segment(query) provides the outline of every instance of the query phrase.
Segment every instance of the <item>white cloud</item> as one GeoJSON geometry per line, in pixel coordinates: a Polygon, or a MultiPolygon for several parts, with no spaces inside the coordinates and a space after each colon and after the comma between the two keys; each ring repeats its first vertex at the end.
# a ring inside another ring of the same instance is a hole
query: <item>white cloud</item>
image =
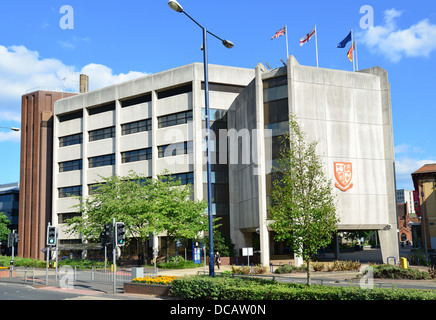
{"type": "Polygon", "coordinates": [[[385,57],[393,62],[398,62],[404,57],[429,57],[432,51],[436,49],[436,25],[430,23],[428,19],[424,19],[404,30],[398,28],[395,20],[402,15],[402,12],[394,9],[384,11],[384,25],[380,25],[366,30],[357,34],[361,41],[374,52],[383,54],[385,57]]]}
{"type": "Polygon", "coordinates": [[[409,189],[413,188],[413,182],[411,176],[411,174],[420,168],[425,164],[436,163],[436,159],[420,159],[410,158],[406,156],[402,156],[404,157],[399,157],[395,159],[395,167],[396,175],[397,189],[401,189],[404,188],[409,189]]]}
{"type": "Polygon", "coordinates": [[[20,132],[12,131],[8,131],[6,132],[0,131],[0,142],[8,141],[13,142],[20,142],[20,138],[21,136],[20,132]]]}
{"type": "Polygon", "coordinates": [[[423,153],[424,151],[421,147],[417,146],[413,146],[408,144],[402,144],[395,146],[395,154],[414,153],[423,153]]]}
{"type": "MultiPolygon", "coordinates": [[[[19,123],[21,120],[21,96],[30,91],[37,90],[61,90],[77,92],[79,87],[79,77],[80,73],[84,73],[88,75],[90,79],[90,90],[94,90],[102,87],[137,78],[146,75],[146,73],[134,71],[125,73],[115,74],[111,68],[100,64],[91,63],[83,67],[79,70],[76,67],[67,65],[58,59],[52,58],[42,58],[37,51],[30,50],[24,46],[14,46],[6,47],[0,45],[0,121],[10,121],[19,123]]],[[[11,132],[5,133],[0,133],[0,141],[19,141],[19,134],[11,132]]],[[[89,41],[85,38],[78,40],[83,41],[89,41]]]]}

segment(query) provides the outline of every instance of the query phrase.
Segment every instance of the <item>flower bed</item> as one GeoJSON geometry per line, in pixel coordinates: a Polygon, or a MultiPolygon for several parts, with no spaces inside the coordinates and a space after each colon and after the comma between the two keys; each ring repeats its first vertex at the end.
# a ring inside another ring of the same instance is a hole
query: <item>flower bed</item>
{"type": "Polygon", "coordinates": [[[151,295],[164,296],[168,296],[171,288],[171,282],[178,277],[172,276],[158,276],[156,277],[141,277],[135,278],[129,283],[124,283],[124,293],[147,294],[151,295]]]}
{"type": "Polygon", "coordinates": [[[175,276],[158,276],[156,277],[141,277],[135,278],[131,281],[135,283],[151,284],[170,285],[172,281],[177,277],[175,276]]]}

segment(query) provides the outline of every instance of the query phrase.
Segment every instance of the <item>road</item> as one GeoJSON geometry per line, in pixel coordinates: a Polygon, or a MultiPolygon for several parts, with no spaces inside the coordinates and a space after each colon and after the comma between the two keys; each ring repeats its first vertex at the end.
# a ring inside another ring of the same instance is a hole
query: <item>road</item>
{"type": "Polygon", "coordinates": [[[7,283],[0,283],[0,300],[162,300],[158,297],[143,295],[117,294],[110,294],[96,290],[76,289],[78,288],[70,289],[63,289],[54,287],[40,286],[33,286],[21,284],[7,283]]]}

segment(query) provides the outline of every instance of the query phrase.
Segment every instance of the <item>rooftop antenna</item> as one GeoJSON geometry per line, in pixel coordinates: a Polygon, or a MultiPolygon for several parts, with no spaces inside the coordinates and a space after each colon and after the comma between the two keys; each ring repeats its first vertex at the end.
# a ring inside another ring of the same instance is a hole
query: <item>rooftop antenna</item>
{"type": "Polygon", "coordinates": [[[266,61],[265,63],[269,70],[271,70],[272,69],[268,63],[266,61]]]}
{"type": "Polygon", "coordinates": [[[287,65],[283,60],[281,57],[280,59],[284,66],[288,66],[287,65]]]}

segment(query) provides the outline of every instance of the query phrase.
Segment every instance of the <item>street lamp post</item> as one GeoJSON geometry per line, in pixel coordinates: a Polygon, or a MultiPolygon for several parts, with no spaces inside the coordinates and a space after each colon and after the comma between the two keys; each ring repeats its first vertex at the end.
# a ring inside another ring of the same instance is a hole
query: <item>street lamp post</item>
{"type": "Polygon", "coordinates": [[[0,127],[0,128],[5,129],[7,129],[18,132],[19,131],[21,130],[19,128],[9,127],[0,127]]]}
{"type": "Polygon", "coordinates": [[[214,278],[214,260],[213,237],[213,227],[212,206],[211,183],[211,172],[210,149],[210,139],[209,94],[208,67],[207,35],[208,33],[221,41],[226,48],[233,48],[234,44],[228,40],[222,39],[206,29],[184,11],[182,6],[176,0],[170,0],[168,4],[170,8],[179,13],[183,13],[203,30],[203,48],[204,70],[204,80],[205,102],[206,131],[206,144],[207,166],[207,188],[208,210],[209,234],[209,275],[214,278]]]}

